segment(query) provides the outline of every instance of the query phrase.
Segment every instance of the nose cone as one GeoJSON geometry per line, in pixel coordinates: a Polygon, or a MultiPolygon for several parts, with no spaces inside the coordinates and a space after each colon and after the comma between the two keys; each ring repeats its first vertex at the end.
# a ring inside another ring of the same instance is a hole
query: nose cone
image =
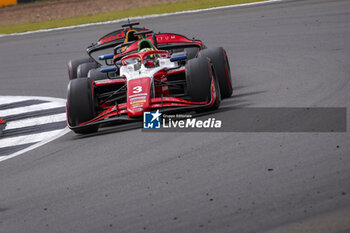
{"type": "Polygon", "coordinates": [[[129,80],[127,86],[128,87],[127,94],[128,98],[127,99],[127,108],[128,116],[131,117],[137,117],[142,116],[144,111],[149,111],[150,109],[151,95],[150,91],[151,83],[151,78],[147,77],[143,77],[145,78],[141,78],[133,79],[129,80]]]}

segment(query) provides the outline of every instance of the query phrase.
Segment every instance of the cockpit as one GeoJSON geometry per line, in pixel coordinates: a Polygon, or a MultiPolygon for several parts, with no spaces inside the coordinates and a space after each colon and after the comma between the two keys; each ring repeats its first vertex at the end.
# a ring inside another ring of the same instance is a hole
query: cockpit
{"type": "Polygon", "coordinates": [[[167,51],[153,50],[149,50],[147,51],[141,52],[137,54],[133,54],[126,57],[122,59],[122,65],[126,67],[128,72],[137,71],[142,69],[151,69],[159,67],[165,67],[168,65],[166,64],[171,65],[169,62],[170,56],[168,52],[167,51]]]}

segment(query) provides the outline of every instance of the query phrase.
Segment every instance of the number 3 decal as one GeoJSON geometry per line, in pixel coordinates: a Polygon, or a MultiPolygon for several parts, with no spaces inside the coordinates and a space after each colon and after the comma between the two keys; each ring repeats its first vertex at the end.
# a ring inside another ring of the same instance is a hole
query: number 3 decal
{"type": "Polygon", "coordinates": [[[138,93],[142,92],[142,86],[135,86],[133,89],[133,93],[138,93]]]}

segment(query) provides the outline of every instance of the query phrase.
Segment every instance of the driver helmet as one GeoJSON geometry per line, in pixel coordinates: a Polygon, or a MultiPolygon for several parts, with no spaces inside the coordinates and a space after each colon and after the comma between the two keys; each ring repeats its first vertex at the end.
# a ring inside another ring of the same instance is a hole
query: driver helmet
{"type": "MultiPolygon", "coordinates": [[[[145,57],[144,58],[144,65],[149,68],[157,66],[159,63],[159,55],[155,54],[151,54],[145,57]]],[[[150,48],[143,48],[145,49],[141,49],[140,52],[152,51],[156,49],[150,48]]]]}
{"type": "MultiPolygon", "coordinates": [[[[136,41],[140,39],[140,36],[134,35],[137,31],[134,29],[130,29],[132,30],[128,30],[125,36],[124,44],[125,43],[133,41],[136,41]]],[[[125,52],[128,47],[129,46],[124,46],[121,50],[121,52],[125,52]]]]}
{"type": "Polygon", "coordinates": [[[124,43],[134,41],[136,41],[140,39],[140,36],[134,35],[137,31],[134,29],[130,29],[132,30],[128,30],[125,37],[124,43]]]}
{"type": "Polygon", "coordinates": [[[154,50],[154,46],[150,40],[148,39],[143,39],[139,42],[138,46],[138,50],[140,53],[142,49],[149,48],[153,50],[154,50]]]}

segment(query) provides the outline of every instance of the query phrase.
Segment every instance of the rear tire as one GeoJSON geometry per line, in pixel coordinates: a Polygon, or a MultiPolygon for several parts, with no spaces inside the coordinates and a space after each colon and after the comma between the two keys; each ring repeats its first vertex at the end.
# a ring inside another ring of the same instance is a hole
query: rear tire
{"type": "Polygon", "coordinates": [[[187,57],[187,61],[188,60],[192,59],[196,57],[199,51],[199,48],[197,47],[188,47],[190,48],[185,48],[184,50],[187,57]]]}
{"type": "Polygon", "coordinates": [[[100,72],[100,69],[91,69],[88,73],[87,77],[89,77],[91,79],[95,81],[98,80],[108,79],[108,75],[105,73],[100,72]]]}
{"type": "Polygon", "coordinates": [[[69,80],[76,79],[77,77],[77,70],[78,66],[84,63],[89,63],[95,61],[92,58],[88,57],[85,58],[75,59],[69,61],[68,64],[68,70],[69,80]]]}
{"type": "MultiPolygon", "coordinates": [[[[80,79],[74,79],[70,81],[68,85],[67,96],[67,116],[68,122],[70,126],[77,126],[82,123],[90,120],[95,117],[95,109],[93,95],[92,90],[92,80],[88,78],[82,78],[80,79]]],[[[86,134],[96,132],[98,128],[97,124],[92,126],[87,126],[83,128],[76,129],[72,129],[75,133],[80,134],[86,134]]]]}
{"type": "Polygon", "coordinates": [[[192,101],[198,102],[207,101],[211,100],[211,81],[213,77],[215,90],[216,97],[215,95],[215,101],[212,105],[207,108],[202,109],[198,111],[202,111],[215,110],[220,106],[221,100],[220,88],[217,79],[215,70],[210,60],[205,57],[197,57],[199,58],[189,60],[186,66],[186,72],[187,92],[192,101]]]}
{"type": "Polygon", "coordinates": [[[213,48],[207,49],[200,51],[198,56],[207,57],[211,60],[214,66],[217,76],[218,81],[220,86],[220,90],[222,98],[227,98],[231,96],[233,91],[232,85],[232,81],[230,67],[227,56],[226,51],[221,47],[216,47],[218,48],[213,48]]]}
{"type": "Polygon", "coordinates": [[[88,63],[84,63],[79,65],[77,69],[77,78],[88,77],[88,74],[90,70],[98,68],[98,64],[95,62],[90,62],[88,63]]]}

